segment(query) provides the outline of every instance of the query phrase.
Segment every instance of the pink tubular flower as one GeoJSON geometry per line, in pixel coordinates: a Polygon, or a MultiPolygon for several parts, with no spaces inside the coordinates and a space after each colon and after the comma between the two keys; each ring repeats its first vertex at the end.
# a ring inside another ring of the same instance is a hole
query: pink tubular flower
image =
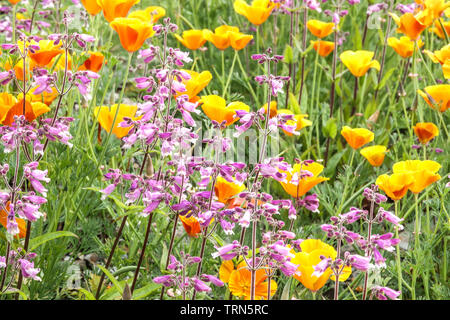
{"type": "Polygon", "coordinates": [[[372,289],[372,291],[379,300],[387,300],[387,298],[391,299],[392,300],[398,300],[398,297],[401,293],[401,291],[396,291],[388,287],[374,286],[372,289]]]}
{"type": "Polygon", "coordinates": [[[235,240],[232,244],[225,245],[219,248],[216,248],[217,252],[212,253],[212,257],[215,258],[220,257],[225,260],[230,260],[235,257],[238,253],[236,251],[237,248],[241,248],[239,242],[235,240]]]}
{"type": "Polygon", "coordinates": [[[23,277],[27,278],[31,278],[37,281],[41,281],[41,278],[38,276],[37,275],[40,271],[40,269],[38,268],[34,268],[34,262],[31,262],[25,259],[19,259],[18,261],[20,264],[21,269],[23,277]]]}

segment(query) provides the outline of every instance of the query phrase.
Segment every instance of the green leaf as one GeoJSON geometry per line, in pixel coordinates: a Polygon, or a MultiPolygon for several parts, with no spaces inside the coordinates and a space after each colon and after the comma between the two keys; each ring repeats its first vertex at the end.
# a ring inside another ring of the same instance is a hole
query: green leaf
{"type": "Polygon", "coordinates": [[[86,296],[86,300],[96,300],[93,294],[89,291],[85,289],[81,288],[77,289],[86,296]]]}
{"type": "Polygon", "coordinates": [[[293,61],[293,50],[291,46],[287,45],[286,46],[283,55],[284,57],[283,62],[288,63],[292,63],[293,61]]]}
{"type": "Polygon", "coordinates": [[[49,233],[36,237],[31,240],[30,241],[29,251],[33,251],[34,250],[41,245],[47,242],[48,241],[56,239],[62,237],[74,237],[78,238],[79,237],[75,234],[71,232],[67,231],[55,231],[57,232],[53,232],[49,233]]]}
{"type": "Polygon", "coordinates": [[[133,294],[132,299],[135,300],[143,299],[157,290],[161,288],[162,285],[161,284],[151,283],[147,285],[134,291],[133,294]]]}
{"type": "Polygon", "coordinates": [[[385,74],[380,82],[376,87],[378,90],[382,89],[385,85],[386,83],[394,72],[399,67],[395,67],[390,69],[385,73],[385,74]]]}
{"type": "Polygon", "coordinates": [[[28,300],[28,296],[22,291],[16,288],[10,288],[4,292],[0,292],[0,295],[9,294],[14,294],[18,293],[23,299],[24,300],[28,300]]]}
{"type": "Polygon", "coordinates": [[[337,131],[337,120],[334,118],[330,118],[322,129],[323,134],[327,137],[329,137],[333,139],[336,137],[337,131]]]}
{"type": "Polygon", "coordinates": [[[292,280],[292,276],[286,283],[284,287],[281,295],[280,300],[291,300],[289,299],[290,295],[290,288],[292,280]]]}
{"type": "Polygon", "coordinates": [[[289,98],[288,102],[289,106],[289,109],[295,113],[293,114],[299,114],[301,113],[301,109],[299,104],[298,103],[296,96],[291,92],[289,92],[289,98]]]}
{"type": "Polygon", "coordinates": [[[116,288],[117,288],[118,292],[122,293],[123,292],[123,288],[117,279],[104,267],[99,264],[97,264],[97,268],[98,266],[105,274],[110,280],[116,288]]]}

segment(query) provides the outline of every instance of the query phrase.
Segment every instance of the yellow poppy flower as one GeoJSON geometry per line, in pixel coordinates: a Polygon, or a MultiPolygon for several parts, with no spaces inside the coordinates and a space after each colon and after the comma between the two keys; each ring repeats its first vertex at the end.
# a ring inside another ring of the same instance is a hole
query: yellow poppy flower
{"type": "Polygon", "coordinates": [[[393,13],[389,13],[397,25],[398,26],[397,31],[398,33],[402,33],[409,37],[412,40],[416,40],[422,32],[427,26],[421,22],[411,13],[406,13],[399,17],[393,13]]]}
{"type": "Polygon", "coordinates": [[[117,111],[118,104],[115,104],[110,107],[106,106],[96,107],[94,110],[94,116],[97,117],[101,127],[109,133],[113,126],[112,134],[114,134],[117,138],[121,139],[128,134],[132,127],[123,128],[118,125],[124,120],[124,116],[135,120],[139,119],[139,117],[135,117],[137,106],[131,105],[121,104],[114,123],[114,118],[117,111]]]}
{"type": "MultiPolygon", "coordinates": [[[[295,257],[291,259],[291,263],[299,265],[298,270],[301,275],[294,274],[294,278],[301,282],[305,287],[314,292],[323,287],[330,278],[334,279],[333,271],[329,268],[319,277],[313,275],[315,266],[321,262],[321,256],[328,258],[334,259],[338,256],[336,250],[331,246],[317,239],[307,239],[300,244],[301,252],[296,253],[294,250],[295,257]]],[[[342,274],[339,277],[339,281],[346,281],[351,274],[351,267],[344,267],[342,274]]]]}
{"type": "Polygon", "coordinates": [[[398,162],[393,165],[393,173],[405,173],[410,175],[413,179],[413,183],[409,186],[409,190],[414,193],[417,194],[423,191],[427,187],[441,178],[437,173],[441,166],[440,164],[434,161],[430,160],[407,160],[398,162]]]}
{"type": "Polygon", "coordinates": [[[6,92],[2,92],[1,94],[0,92],[0,125],[6,117],[7,114],[10,109],[17,103],[17,99],[12,95],[6,92]]]}
{"type": "Polygon", "coordinates": [[[86,10],[89,14],[94,16],[98,14],[102,9],[102,8],[99,4],[98,6],[97,0],[81,0],[82,4],[86,10]]]}
{"type": "Polygon", "coordinates": [[[252,24],[256,25],[260,25],[266,21],[270,15],[273,9],[275,8],[276,4],[269,0],[253,0],[250,6],[245,1],[241,0],[236,0],[234,3],[234,9],[237,13],[246,17],[252,24]]]}
{"type": "MultiPolygon", "coordinates": [[[[406,36],[402,36],[400,39],[393,37],[388,38],[388,40],[387,44],[395,50],[397,54],[404,58],[408,58],[412,56],[414,51],[414,42],[410,38],[406,36]]],[[[418,39],[417,43],[419,48],[423,46],[424,44],[422,40],[418,39]]]]}
{"type": "Polygon", "coordinates": [[[307,27],[310,32],[315,36],[319,38],[323,38],[327,36],[333,32],[335,25],[333,22],[323,22],[319,20],[309,20],[307,23],[307,27]]]}
{"type": "Polygon", "coordinates": [[[378,72],[380,69],[380,63],[376,60],[372,60],[374,53],[370,51],[361,50],[355,51],[348,50],[340,53],[340,58],[343,63],[355,77],[360,77],[366,74],[369,68],[375,68],[378,72]]]}
{"type": "Polygon", "coordinates": [[[230,39],[230,44],[232,48],[236,50],[240,50],[246,47],[249,42],[253,39],[253,35],[249,35],[239,32],[231,32],[229,33],[230,39]]]}
{"type": "Polygon", "coordinates": [[[341,134],[350,146],[354,149],[358,149],[364,145],[374,140],[374,133],[367,129],[363,128],[355,128],[353,129],[345,125],[341,131],[341,134]]]}
{"type": "Polygon", "coordinates": [[[229,282],[230,277],[231,273],[235,270],[234,264],[232,260],[224,260],[221,265],[219,269],[219,278],[222,282],[227,283],[229,282]]]}
{"type": "Polygon", "coordinates": [[[244,184],[235,182],[237,183],[230,182],[223,178],[224,177],[219,176],[216,181],[216,183],[214,189],[215,194],[217,197],[219,202],[226,204],[231,198],[240,193],[246,188],[244,184]]]}
{"type": "Polygon", "coordinates": [[[286,178],[287,182],[280,182],[284,190],[293,197],[296,198],[302,197],[304,195],[315,186],[321,182],[329,180],[329,178],[319,176],[322,171],[323,171],[324,167],[320,164],[316,162],[306,164],[308,163],[296,163],[290,171],[279,171],[287,174],[286,178]]]}
{"type": "Polygon", "coordinates": [[[95,72],[99,72],[103,65],[105,56],[100,52],[96,52],[88,51],[89,57],[79,68],[79,70],[89,70],[95,72]]]}
{"type": "MultiPolygon", "coordinates": [[[[52,40],[41,40],[38,42],[33,41],[29,44],[34,44],[39,46],[39,50],[37,50],[33,53],[29,53],[30,58],[34,61],[37,66],[44,67],[50,64],[53,58],[60,54],[64,52],[61,48],[62,44],[61,42],[56,46],[52,40]]],[[[19,48],[24,46],[22,41],[18,41],[19,48]]]]}
{"type": "Polygon", "coordinates": [[[428,50],[424,50],[424,51],[434,63],[440,63],[442,67],[445,79],[450,79],[450,43],[439,50],[432,52],[428,50]]]}
{"type": "Polygon", "coordinates": [[[206,32],[209,31],[205,29],[203,30],[189,30],[183,31],[182,36],[177,35],[179,34],[174,34],[175,38],[179,41],[187,48],[191,50],[196,50],[203,46],[207,40],[206,36],[206,32]]]}
{"type": "MultiPolygon", "coordinates": [[[[277,114],[289,114],[294,115],[294,119],[295,120],[288,120],[286,124],[290,126],[296,125],[296,131],[299,131],[304,128],[312,125],[312,123],[310,120],[306,119],[308,116],[307,114],[299,114],[295,115],[294,114],[291,110],[285,109],[279,109],[277,114]]],[[[289,136],[292,136],[293,134],[283,129],[282,129],[285,134],[289,136]]]]}
{"type": "Polygon", "coordinates": [[[14,116],[25,115],[25,119],[30,122],[34,121],[36,119],[41,115],[51,110],[47,105],[41,102],[32,102],[32,96],[27,94],[25,101],[25,114],[23,110],[24,103],[23,94],[20,94],[17,98],[16,103],[9,109],[4,117],[3,116],[2,124],[10,126],[14,121],[14,116]]]}
{"type": "Polygon", "coordinates": [[[167,11],[163,8],[159,6],[150,6],[145,9],[145,10],[147,14],[151,16],[151,21],[154,25],[161,17],[165,16],[166,12],[167,11]]]}
{"type": "Polygon", "coordinates": [[[387,196],[393,200],[399,200],[403,198],[406,194],[410,186],[413,182],[413,177],[407,173],[395,173],[391,175],[384,174],[378,177],[375,183],[379,188],[385,192],[387,196]]]}
{"type": "Polygon", "coordinates": [[[227,105],[225,99],[219,96],[215,95],[210,95],[206,96],[202,96],[198,103],[202,104],[201,106],[206,115],[209,119],[217,121],[219,124],[226,120],[226,125],[228,126],[238,120],[238,118],[233,118],[236,114],[236,110],[240,110],[249,111],[251,107],[241,102],[233,102],[227,105]]]}
{"type": "Polygon", "coordinates": [[[182,81],[185,86],[186,90],[185,92],[177,92],[176,97],[183,95],[188,95],[190,102],[196,102],[200,99],[197,95],[207,86],[212,79],[212,74],[208,71],[204,71],[200,73],[190,70],[182,70],[187,73],[192,77],[188,80],[184,80],[182,81]]]}
{"type": "MultiPolygon", "coordinates": [[[[232,271],[229,277],[229,289],[231,293],[235,296],[241,297],[243,296],[245,300],[249,300],[251,297],[251,273],[247,266],[245,260],[237,266],[236,270],[232,271]]],[[[266,271],[263,269],[258,269],[255,274],[255,300],[268,300],[268,286],[266,271]]],[[[277,288],[277,283],[273,280],[271,280],[271,287],[270,294],[271,298],[276,292],[277,288]]]]}
{"type": "Polygon", "coordinates": [[[153,25],[149,23],[144,22],[136,18],[115,18],[110,24],[113,29],[118,33],[121,43],[124,49],[129,52],[134,52],[140,49],[144,43],[146,39],[151,37],[156,33],[153,29],[153,25]]]}
{"type": "Polygon", "coordinates": [[[334,42],[318,40],[319,41],[311,41],[311,42],[313,45],[314,50],[321,56],[323,57],[327,57],[328,55],[334,51],[334,42]]]}
{"type": "Polygon", "coordinates": [[[373,145],[375,146],[371,146],[364,148],[360,151],[361,155],[367,159],[372,166],[376,167],[381,166],[384,160],[387,149],[385,146],[377,145],[373,145]]]}
{"type": "Polygon", "coordinates": [[[98,5],[102,8],[104,16],[107,21],[111,23],[115,18],[126,17],[128,13],[132,6],[140,2],[140,0],[97,0],[98,5]]]}
{"type": "Polygon", "coordinates": [[[438,19],[446,9],[450,6],[450,2],[446,0],[423,0],[421,6],[422,4],[422,10],[418,12],[416,16],[418,20],[422,22],[424,25],[428,26],[432,24],[435,19],[438,19]]]}
{"type": "Polygon", "coordinates": [[[418,93],[422,96],[429,106],[440,111],[440,112],[444,112],[450,108],[450,84],[443,84],[430,86],[425,87],[424,91],[418,89],[418,93]]]}
{"type": "MultiPolygon", "coordinates": [[[[14,70],[15,76],[19,81],[23,81],[24,77],[24,68],[23,59],[19,59],[14,66],[11,57],[9,57],[3,64],[3,68],[7,71],[11,70],[12,69],[14,70]]],[[[29,80],[31,73],[32,75],[32,70],[36,67],[36,63],[32,60],[30,59],[26,59],[26,67],[25,74],[26,80],[29,80]]]]}
{"type": "Polygon", "coordinates": [[[231,44],[230,36],[230,32],[232,32],[239,33],[239,29],[236,27],[226,25],[222,25],[222,26],[216,28],[213,33],[209,30],[205,30],[205,36],[208,41],[212,43],[216,48],[220,50],[224,50],[230,46],[231,44]]]}
{"type": "Polygon", "coordinates": [[[418,123],[414,126],[413,127],[415,133],[419,140],[422,144],[426,144],[435,137],[439,135],[439,130],[437,126],[434,124],[429,122],[427,123],[418,123]]]}

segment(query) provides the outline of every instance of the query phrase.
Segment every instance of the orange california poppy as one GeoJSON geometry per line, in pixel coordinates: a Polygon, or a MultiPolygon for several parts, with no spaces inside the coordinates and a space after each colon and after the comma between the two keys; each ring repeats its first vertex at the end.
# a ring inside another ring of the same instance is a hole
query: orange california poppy
{"type": "Polygon", "coordinates": [[[321,56],[323,57],[327,57],[328,55],[334,51],[334,42],[318,40],[319,41],[311,41],[311,42],[313,45],[314,50],[321,56]]]}
{"type": "Polygon", "coordinates": [[[110,24],[113,29],[118,33],[121,43],[124,49],[129,52],[134,52],[140,49],[144,43],[146,39],[151,37],[156,33],[153,29],[153,25],[136,18],[115,18],[110,24]]]}
{"type": "Polygon", "coordinates": [[[216,181],[215,187],[214,188],[215,194],[217,197],[219,202],[226,204],[231,198],[240,193],[246,188],[244,184],[239,183],[235,182],[230,182],[223,178],[224,177],[219,176],[216,181]]]}
{"type": "MultiPolygon", "coordinates": [[[[289,114],[294,115],[294,119],[295,120],[288,120],[285,125],[291,126],[296,125],[296,131],[299,131],[304,128],[312,125],[312,123],[310,120],[306,119],[308,116],[307,114],[299,114],[295,115],[294,114],[291,110],[285,109],[281,109],[277,110],[278,114],[289,114]]],[[[293,133],[287,131],[283,129],[282,129],[285,134],[289,136],[293,136],[293,133]]]]}
{"type": "MultiPolygon", "coordinates": [[[[23,59],[18,59],[16,63],[16,64],[13,65],[13,61],[12,61],[11,57],[4,62],[3,67],[6,71],[13,69],[15,74],[16,79],[22,82],[24,78],[24,74],[23,59]]],[[[32,70],[35,68],[36,64],[33,60],[30,59],[26,59],[26,67],[25,74],[26,80],[29,80],[31,73],[32,75],[32,70]]]]}
{"type": "Polygon", "coordinates": [[[8,0],[9,3],[13,5],[15,5],[21,1],[22,0],[8,0]]]}
{"type": "Polygon", "coordinates": [[[450,21],[444,21],[443,19],[439,19],[439,20],[436,20],[434,24],[434,28],[431,28],[430,31],[434,32],[439,38],[444,39],[445,39],[445,34],[443,30],[439,21],[440,20],[442,24],[444,27],[444,29],[448,36],[449,34],[450,36],[450,21]]]}
{"type": "Polygon", "coordinates": [[[188,218],[182,215],[179,215],[179,217],[187,234],[191,237],[195,237],[194,238],[198,237],[198,234],[200,234],[201,230],[200,224],[197,219],[193,216],[188,217],[188,218]]]}
{"type": "Polygon", "coordinates": [[[393,165],[393,173],[405,173],[410,175],[413,179],[413,183],[409,186],[409,190],[415,194],[422,192],[427,187],[441,178],[437,173],[441,167],[440,163],[430,160],[407,160],[398,162],[393,165]]]}
{"type": "Polygon", "coordinates": [[[88,13],[93,16],[97,15],[102,9],[102,8],[97,2],[97,0],[81,0],[82,4],[88,13]]]}
{"type": "Polygon", "coordinates": [[[443,70],[444,76],[446,79],[450,79],[450,44],[448,44],[439,50],[432,52],[424,49],[424,53],[426,53],[434,63],[438,63],[441,64],[443,70]]]}
{"type": "Polygon", "coordinates": [[[422,10],[418,12],[416,16],[418,20],[422,22],[424,25],[429,26],[437,19],[441,16],[444,11],[450,6],[450,2],[446,0],[423,0],[421,4],[422,6],[422,10]]]}
{"type": "Polygon", "coordinates": [[[224,50],[230,46],[231,44],[230,36],[230,32],[234,32],[238,34],[239,30],[237,27],[225,25],[223,25],[218,27],[214,30],[214,34],[213,32],[209,30],[205,30],[205,34],[204,34],[207,40],[212,43],[216,48],[220,50],[224,50]]]}
{"type": "Polygon", "coordinates": [[[118,105],[115,104],[110,107],[107,106],[97,107],[94,110],[94,116],[97,117],[101,127],[109,133],[113,127],[112,133],[118,138],[120,139],[127,135],[132,128],[133,127],[120,127],[119,124],[123,121],[125,117],[135,120],[140,118],[135,116],[138,106],[132,105],[121,104],[118,113],[117,110],[118,105]],[[116,114],[117,111],[117,116],[114,123],[114,118],[116,114]]]}
{"type": "Polygon", "coordinates": [[[105,19],[110,23],[116,18],[122,17],[126,17],[128,13],[132,6],[140,2],[140,0],[97,0],[98,5],[102,8],[105,19]]]}
{"type": "MultiPolygon", "coordinates": [[[[34,121],[36,119],[41,115],[51,110],[47,105],[41,102],[32,102],[32,95],[27,95],[25,101],[25,119],[30,122],[34,121]]],[[[23,108],[24,102],[23,95],[21,94],[17,97],[17,101],[8,111],[2,122],[2,124],[9,126],[14,122],[14,116],[24,115],[23,108]]]]}
{"type": "Polygon", "coordinates": [[[226,121],[227,126],[237,121],[239,118],[235,118],[236,110],[242,110],[249,111],[251,107],[241,102],[233,102],[227,105],[225,99],[219,96],[215,95],[210,95],[206,96],[202,96],[199,101],[204,112],[209,119],[217,121],[219,123],[226,121]]]}
{"type": "MultiPolygon", "coordinates": [[[[269,118],[272,118],[276,116],[277,114],[277,102],[276,100],[272,100],[270,104],[270,111],[269,118]]],[[[264,108],[264,114],[268,113],[267,112],[267,103],[266,103],[259,109],[264,108]]]]}
{"type": "MultiPolygon", "coordinates": [[[[30,58],[34,61],[37,66],[44,67],[50,64],[53,58],[64,52],[61,48],[62,44],[61,42],[56,46],[52,40],[41,40],[38,42],[32,41],[31,45],[32,44],[38,45],[40,49],[33,53],[29,52],[30,58]]],[[[19,48],[23,46],[19,44],[21,41],[18,41],[19,48]]]]}
{"type": "Polygon", "coordinates": [[[413,183],[413,177],[407,173],[395,173],[391,175],[384,174],[378,177],[375,183],[379,188],[385,192],[387,196],[393,200],[399,200],[403,198],[406,194],[409,188],[413,183]]]}
{"type": "Polygon", "coordinates": [[[402,33],[409,37],[412,40],[416,40],[422,32],[427,26],[421,22],[411,13],[406,13],[399,17],[393,13],[389,13],[397,25],[398,26],[397,31],[398,33],[402,33]]]}
{"type": "Polygon", "coordinates": [[[177,35],[179,34],[174,34],[175,38],[180,42],[187,48],[191,50],[196,50],[203,46],[207,40],[206,35],[208,34],[206,34],[208,30],[204,29],[202,30],[189,30],[183,31],[182,36],[177,35]]]}
{"type": "Polygon", "coordinates": [[[31,95],[31,101],[34,102],[41,102],[47,105],[48,107],[59,95],[59,94],[55,87],[53,87],[51,88],[52,92],[50,93],[45,91],[40,94],[36,95],[33,93],[37,88],[38,87],[31,89],[32,94],[31,95]]]}
{"type": "Polygon", "coordinates": [[[95,72],[99,72],[103,65],[105,56],[100,52],[96,52],[88,51],[89,56],[79,68],[79,70],[89,70],[95,72]]]}
{"type": "Polygon", "coordinates": [[[166,12],[167,11],[163,8],[159,6],[150,6],[145,9],[145,10],[148,15],[150,15],[151,19],[151,21],[154,25],[161,17],[165,16],[166,12]]]}
{"type": "Polygon", "coordinates": [[[11,108],[17,103],[17,99],[12,95],[6,92],[2,92],[1,94],[0,92],[0,123],[1,125],[3,121],[11,108]]]}
{"type": "MultiPolygon", "coordinates": [[[[27,229],[25,220],[20,218],[16,218],[16,221],[18,225],[19,232],[18,236],[20,239],[25,238],[27,229]]],[[[5,211],[1,209],[0,210],[0,224],[4,226],[3,227],[7,228],[7,221],[8,213],[5,211]]],[[[7,211],[8,210],[10,209],[9,206],[10,203],[8,202],[6,206],[7,211]]]]}
{"type": "Polygon", "coordinates": [[[308,163],[296,163],[290,171],[279,171],[287,174],[286,178],[287,182],[280,182],[284,190],[294,198],[299,198],[306,194],[310,190],[315,186],[321,182],[329,180],[329,178],[319,176],[322,171],[323,171],[324,167],[320,164],[316,162],[306,164],[308,163]]]}
{"type": "MultiPolygon", "coordinates": [[[[235,296],[239,297],[243,296],[245,300],[249,300],[251,297],[251,271],[249,270],[245,261],[240,263],[235,270],[233,270],[229,276],[229,281],[228,283],[230,292],[235,296]]],[[[268,300],[268,281],[264,281],[267,279],[266,271],[263,269],[258,269],[255,274],[255,300],[268,300]]],[[[276,292],[277,288],[277,283],[271,279],[271,287],[270,294],[271,298],[276,292]]]]}
{"type": "Polygon", "coordinates": [[[426,123],[418,123],[414,126],[413,127],[415,133],[419,140],[422,144],[426,144],[435,137],[439,135],[439,130],[438,128],[435,124],[428,122],[426,123]]]}
{"type": "Polygon", "coordinates": [[[350,146],[354,149],[358,149],[364,145],[374,140],[374,133],[367,129],[363,128],[357,128],[353,129],[345,125],[341,131],[341,134],[350,146]]]}
{"type": "Polygon", "coordinates": [[[227,283],[229,282],[230,277],[231,273],[235,270],[234,263],[232,260],[224,260],[221,265],[219,271],[219,278],[222,282],[227,283]]]}
{"type": "Polygon", "coordinates": [[[333,32],[335,24],[332,22],[323,22],[319,20],[309,20],[307,23],[307,27],[310,32],[315,36],[319,38],[323,38],[327,36],[333,32]]]}
{"type": "Polygon", "coordinates": [[[387,149],[385,146],[379,145],[373,145],[375,146],[371,146],[363,148],[360,152],[363,157],[367,159],[370,164],[375,167],[377,167],[381,166],[384,160],[387,149]]]}
{"type": "Polygon", "coordinates": [[[231,47],[235,50],[241,50],[246,47],[249,42],[253,39],[253,35],[249,35],[239,32],[230,32],[229,34],[231,47]]]}
{"type": "Polygon", "coordinates": [[[246,17],[252,24],[256,25],[260,25],[266,21],[275,7],[277,5],[270,0],[253,0],[250,6],[245,1],[241,0],[236,0],[233,5],[235,12],[246,17]]]}
{"type": "MultiPolygon", "coordinates": [[[[295,255],[295,257],[291,259],[291,263],[299,265],[298,269],[300,275],[294,273],[294,278],[302,283],[305,287],[314,292],[323,287],[330,278],[334,280],[334,276],[332,270],[329,268],[318,277],[314,274],[314,267],[322,261],[321,256],[334,259],[338,256],[336,250],[331,246],[317,239],[307,239],[300,243],[301,252],[296,252],[292,250],[295,255]]],[[[344,267],[343,272],[339,277],[339,281],[346,281],[351,274],[351,267],[344,267]]]]}
{"type": "MultiPolygon", "coordinates": [[[[403,58],[408,58],[412,56],[414,51],[414,41],[410,39],[410,38],[406,36],[403,36],[398,39],[394,37],[389,37],[388,40],[387,44],[394,49],[396,53],[400,55],[403,58]]],[[[418,39],[417,43],[419,48],[423,46],[424,44],[422,40],[418,39]]]]}
{"type": "Polygon", "coordinates": [[[424,91],[418,89],[418,93],[422,96],[429,106],[440,111],[440,112],[444,112],[450,108],[450,84],[442,84],[438,85],[429,86],[425,87],[424,91]]]}
{"type": "Polygon", "coordinates": [[[369,68],[375,68],[378,72],[380,69],[380,63],[376,60],[372,60],[375,52],[362,50],[354,51],[348,50],[340,53],[340,58],[343,63],[355,77],[360,77],[366,74],[369,68]]]}
{"type": "Polygon", "coordinates": [[[190,70],[182,70],[187,73],[192,77],[188,80],[184,80],[182,81],[185,86],[186,90],[185,92],[177,92],[176,97],[183,95],[188,95],[190,102],[196,102],[200,99],[197,95],[207,86],[212,79],[212,74],[208,71],[204,71],[200,73],[190,70]]]}

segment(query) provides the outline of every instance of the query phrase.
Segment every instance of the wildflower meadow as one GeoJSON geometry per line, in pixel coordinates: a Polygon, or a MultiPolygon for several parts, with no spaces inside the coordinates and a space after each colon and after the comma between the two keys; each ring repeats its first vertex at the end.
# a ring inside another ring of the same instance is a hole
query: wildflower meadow
{"type": "Polygon", "coordinates": [[[1,0],[0,11],[0,300],[449,300],[450,178],[449,166],[450,50],[450,0],[435,0],[107,0],[1,0]]]}

